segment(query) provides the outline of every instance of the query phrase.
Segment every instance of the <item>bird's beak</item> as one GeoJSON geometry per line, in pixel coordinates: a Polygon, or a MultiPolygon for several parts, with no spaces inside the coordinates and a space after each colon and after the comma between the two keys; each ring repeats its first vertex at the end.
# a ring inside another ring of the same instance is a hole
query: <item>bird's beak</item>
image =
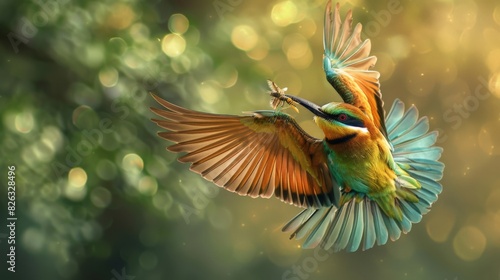
{"type": "Polygon", "coordinates": [[[297,103],[301,105],[307,109],[315,115],[321,118],[327,119],[328,117],[328,115],[324,113],[320,106],[317,105],[307,100],[291,95],[289,95],[285,94],[284,96],[291,99],[297,103]]]}

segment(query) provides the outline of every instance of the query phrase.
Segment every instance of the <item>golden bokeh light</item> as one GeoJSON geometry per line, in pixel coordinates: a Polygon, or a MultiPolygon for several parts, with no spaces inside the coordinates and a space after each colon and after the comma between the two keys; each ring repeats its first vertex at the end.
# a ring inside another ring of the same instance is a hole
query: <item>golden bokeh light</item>
{"type": "MultiPolygon", "coordinates": [[[[410,53],[411,47],[407,37],[399,35],[398,36],[394,36],[389,38],[386,45],[387,46],[386,51],[387,53],[391,55],[392,58],[397,59],[403,59],[407,57],[410,53]]],[[[378,67],[378,63],[377,61],[377,65],[378,67]]]]}
{"type": "Polygon", "coordinates": [[[270,47],[268,42],[264,38],[260,37],[255,47],[248,51],[247,52],[248,57],[249,57],[254,60],[261,60],[267,57],[269,50],[270,47]]]}
{"type": "Polygon", "coordinates": [[[283,1],[278,3],[273,6],[271,14],[271,18],[274,23],[279,26],[286,26],[295,22],[298,14],[298,9],[294,2],[290,1],[283,1]]]}
{"type": "Polygon", "coordinates": [[[139,56],[134,50],[128,49],[124,54],[122,59],[123,61],[126,66],[132,69],[136,69],[141,68],[144,64],[143,60],[139,57],[139,56]]]}
{"type": "Polygon", "coordinates": [[[83,168],[76,167],[69,170],[67,182],[64,188],[64,195],[69,199],[75,201],[80,201],[85,197],[87,193],[87,189],[86,185],[87,181],[87,174],[83,168]]]}
{"type": "Polygon", "coordinates": [[[461,228],[455,236],[453,242],[453,247],[456,255],[460,258],[465,261],[473,261],[481,257],[486,247],[487,242],[486,238],[481,230],[476,227],[472,226],[466,226],[461,228]]]}
{"type": "Polygon", "coordinates": [[[115,3],[109,10],[109,14],[107,18],[106,25],[114,29],[124,29],[130,26],[130,25],[134,20],[136,16],[134,11],[128,4],[120,3],[115,3]]]}
{"type": "Polygon", "coordinates": [[[248,51],[254,48],[257,44],[259,40],[259,37],[255,30],[251,26],[247,25],[239,25],[234,27],[231,33],[231,41],[235,47],[244,51],[248,51]]]}
{"type": "Polygon", "coordinates": [[[199,94],[203,101],[209,104],[214,104],[218,102],[222,97],[222,95],[220,91],[215,88],[211,83],[206,82],[201,84],[198,88],[198,90],[199,94]]]}
{"type": "Polygon", "coordinates": [[[122,160],[122,168],[129,172],[134,172],[134,173],[142,171],[144,167],[144,163],[141,157],[138,155],[134,153],[130,153],[126,155],[125,155],[122,160]]]}
{"type": "Polygon", "coordinates": [[[53,153],[61,148],[63,141],[63,136],[59,128],[58,128],[54,126],[48,126],[44,127],[40,141],[44,143],[52,152],[53,153]]]}
{"type": "Polygon", "coordinates": [[[145,195],[149,195],[152,196],[156,194],[158,188],[158,184],[156,179],[150,176],[144,176],[139,180],[138,187],[139,192],[145,195]]]}
{"type": "Polygon", "coordinates": [[[293,33],[286,36],[283,40],[282,48],[287,57],[288,62],[296,69],[305,69],[309,67],[313,59],[312,51],[307,40],[304,36],[299,33],[293,33]]]}
{"type": "Polygon", "coordinates": [[[14,124],[15,124],[15,128],[18,132],[26,134],[27,133],[31,132],[34,127],[35,127],[35,123],[33,115],[31,111],[32,110],[23,110],[25,111],[19,113],[15,115],[14,124]]]}
{"type": "Polygon", "coordinates": [[[119,76],[119,74],[117,70],[113,67],[108,67],[101,69],[99,72],[99,80],[103,86],[108,87],[113,87],[117,84],[119,76]]]}
{"type": "Polygon", "coordinates": [[[232,64],[228,63],[225,63],[221,65],[215,70],[214,77],[218,83],[219,86],[223,88],[229,88],[235,85],[238,79],[238,72],[236,69],[232,64]]]}
{"type": "Polygon", "coordinates": [[[433,241],[440,243],[445,242],[448,238],[455,224],[456,220],[456,216],[452,210],[448,207],[444,205],[440,205],[435,207],[434,207],[432,215],[428,215],[426,223],[426,229],[429,236],[433,241]]]}
{"type": "Polygon", "coordinates": [[[189,21],[187,17],[182,14],[174,14],[172,15],[171,15],[168,22],[169,30],[173,33],[175,33],[181,35],[185,33],[188,30],[189,26],[189,21]]]}
{"type": "Polygon", "coordinates": [[[311,38],[312,36],[316,34],[317,28],[316,22],[312,19],[310,18],[306,18],[301,21],[300,20],[299,30],[298,30],[300,34],[301,34],[307,38],[311,38]]]}
{"type": "Polygon", "coordinates": [[[184,38],[180,35],[176,34],[167,34],[167,35],[163,37],[161,44],[163,52],[170,57],[177,57],[183,54],[186,48],[186,42],[184,38]]]}
{"type": "Polygon", "coordinates": [[[83,188],[85,185],[87,181],[87,176],[86,172],[82,168],[78,167],[71,169],[68,174],[68,181],[71,186],[75,188],[83,188]]]}

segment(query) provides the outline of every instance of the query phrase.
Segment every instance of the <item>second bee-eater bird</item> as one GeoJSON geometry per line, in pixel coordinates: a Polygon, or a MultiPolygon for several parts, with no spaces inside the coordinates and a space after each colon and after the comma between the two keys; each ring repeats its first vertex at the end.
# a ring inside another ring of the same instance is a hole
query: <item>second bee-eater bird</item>
{"type": "Polygon", "coordinates": [[[274,107],[287,102],[293,106],[299,104],[314,114],[314,121],[324,133],[324,139],[314,138],[301,129],[292,117],[279,110],[256,111],[250,114],[241,116],[204,113],[183,108],[153,96],[166,110],[151,108],[161,119],[152,120],[168,131],[158,133],[161,137],[175,143],[167,148],[171,152],[184,153],[178,161],[191,163],[190,170],[221,187],[244,196],[268,198],[274,196],[285,202],[305,209],[283,226],[283,231],[291,233],[291,238],[305,239],[302,247],[311,248],[319,245],[327,249],[354,251],[384,244],[390,239],[397,240],[401,234],[409,232],[413,223],[418,223],[436,200],[443,187],[438,182],[442,177],[444,166],[439,160],[443,149],[434,145],[437,139],[437,131],[429,132],[428,118],[418,118],[418,110],[413,106],[406,110],[402,101],[396,100],[385,117],[379,84],[379,73],[369,69],[376,64],[376,57],[369,54],[371,47],[369,39],[361,41],[361,23],[351,29],[352,13],[348,12],[342,23],[338,4],[333,8],[329,1],[326,8],[323,39],[324,47],[323,67],[328,81],[342,98],[344,103],[329,103],[321,107],[307,100],[287,94],[270,81],[274,107]]]}

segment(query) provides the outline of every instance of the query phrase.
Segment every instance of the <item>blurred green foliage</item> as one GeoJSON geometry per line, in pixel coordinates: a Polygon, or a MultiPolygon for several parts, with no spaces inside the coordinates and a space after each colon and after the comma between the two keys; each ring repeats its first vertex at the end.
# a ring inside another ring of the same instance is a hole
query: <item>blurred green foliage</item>
{"type": "MultiPolygon", "coordinates": [[[[172,102],[194,109],[212,112],[237,114],[241,112],[269,108],[264,82],[269,77],[290,91],[321,104],[340,99],[325,81],[321,67],[323,10],[326,2],[322,0],[257,1],[237,0],[194,1],[109,0],[105,1],[30,0],[26,1],[3,1],[0,5],[0,31],[4,38],[0,46],[0,129],[1,183],[7,182],[7,166],[16,165],[16,274],[5,271],[6,253],[6,187],[1,188],[0,242],[3,279],[227,279],[466,279],[500,279],[500,179],[498,175],[500,148],[500,6],[497,1],[374,1],[352,0],[342,4],[342,13],[352,7],[355,21],[363,23],[365,36],[371,39],[387,108],[396,97],[418,107],[422,115],[430,115],[432,128],[440,130],[445,164],[444,192],[430,213],[401,240],[364,252],[352,254],[302,250],[297,241],[291,241],[279,231],[280,226],[300,210],[273,200],[255,200],[226,193],[188,171],[188,166],[176,162],[174,155],[165,151],[166,143],[155,136],[158,128],[149,121],[153,116],[148,107],[155,106],[147,92],[154,92],[172,102]]],[[[297,117],[304,128],[317,137],[322,137],[307,113],[302,111],[297,117]]]]}

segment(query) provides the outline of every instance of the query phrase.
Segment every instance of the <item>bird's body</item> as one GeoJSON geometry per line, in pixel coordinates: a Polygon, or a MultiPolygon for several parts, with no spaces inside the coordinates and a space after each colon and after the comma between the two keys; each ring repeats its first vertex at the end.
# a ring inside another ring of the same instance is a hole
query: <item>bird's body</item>
{"type": "Polygon", "coordinates": [[[437,137],[437,132],[428,132],[427,118],[418,119],[418,113],[414,105],[405,112],[403,103],[397,99],[385,117],[378,80],[379,72],[368,70],[376,63],[376,57],[370,55],[370,40],[360,41],[361,27],[359,23],[351,33],[351,12],[349,11],[344,22],[340,22],[339,5],[333,12],[330,1],[326,8],[324,42],[325,52],[323,65],[327,79],[343,99],[344,103],[330,103],[321,107],[299,97],[289,95],[270,81],[273,108],[283,104],[301,105],[313,113],[315,122],[324,133],[323,140],[311,137],[299,127],[292,117],[280,111],[257,111],[247,116],[218,115],[193,111],[180,107],[154,96],[167,110],[151,109],[163,119],[154,121],[169,132],[160,132],[159,136],[176,143],[167,149],[174,152],[187,152],[178,160],[192,163],[190,169],[219,186],[236,193],[253,197],[277,197],[283,201],[305,209],[282,228],[292,233],[292,237],[305,238],[304,247],[314,247],[320,244],[324,247],[352,251],[371,248],[375,244],[385,244],[389,238],[395,240],[411,229],[411,224],[419,222],[441,191],[440,181],[444,167],[438,160],[443,149],[433,146],[437,137]]]}

